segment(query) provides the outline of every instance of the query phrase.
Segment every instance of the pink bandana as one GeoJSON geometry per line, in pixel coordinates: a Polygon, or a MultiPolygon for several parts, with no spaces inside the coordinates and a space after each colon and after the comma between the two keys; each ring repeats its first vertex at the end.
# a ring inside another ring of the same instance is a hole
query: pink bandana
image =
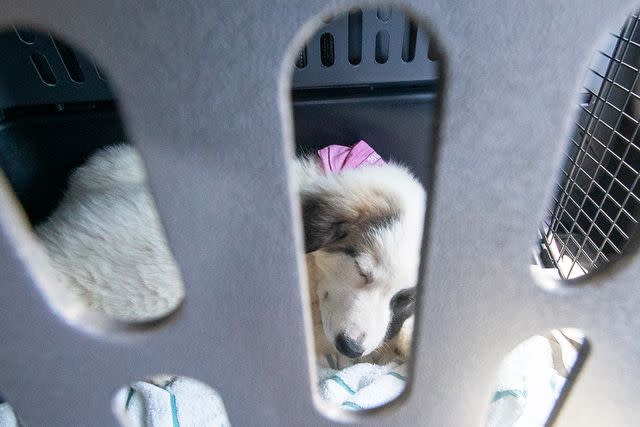
{"type": "Polygon", "coordinates": [[[336,145],[330,145],[317,151],[322,167],[325,172],[339,172],[346,169],[354,169],[362,166],[373,165],[383,165],[387,163],[365,142],[361,140],[356,144],[351,147],[336,145]]]}

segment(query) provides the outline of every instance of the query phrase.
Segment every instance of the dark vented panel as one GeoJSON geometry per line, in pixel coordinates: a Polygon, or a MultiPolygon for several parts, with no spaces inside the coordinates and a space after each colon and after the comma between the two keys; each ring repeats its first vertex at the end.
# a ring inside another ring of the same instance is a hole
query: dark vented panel
{"type": "Polygon", "coordinates": [[[111,92],[96,66],[82,54],[46,33],[38,33],[20,28],[0,32],[0,67],[0,110],[41,105],[76,103],[112,100],[111,92]]]}
{"type": "Polygon", "coordinates": [[[297,61],[293,81],[293,89],[337,87],[342,86],[382,85],[390,84],[397,85],[407,84],[412,85],[437,81],[438,64],[426,32],[416,23],[412,21],[402,12],[388,7],[382,7],[375,9],[355,9],[326,22],[322,29],[309,40],[306,46],[306,62],[297,61]]]}
{"type": "Polygon", "coordinates": [[[600,51],[590,67],[584,86],[573,133],[570,139],[552,205],[541,229],[541,241],[545,259],[556,269],[562,278],[575,278],[588,273],[605,264],[621,253],[635,229],[640,215],[640,188],[637,184],[640,176],[640,137],[638,133],[640,118],[640,29],[638,13],[629,17],[620,33],[612,34],[609,46],[600,51]]]}

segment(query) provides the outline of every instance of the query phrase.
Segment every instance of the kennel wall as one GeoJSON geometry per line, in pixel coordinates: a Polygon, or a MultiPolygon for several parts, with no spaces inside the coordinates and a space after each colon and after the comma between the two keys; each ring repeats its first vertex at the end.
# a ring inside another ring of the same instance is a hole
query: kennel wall
{"type": "MultiPolygon", "coordinates": [[[[186,284],[186,301],[179,314],[167,324],[124,339],[80,333],[54,315],[34,284],[28,267],[29,245],[20,231],[24,228],[6,185],[2,188],[0,250],[0,390],[28,425],[114,425],[109,403],[114,389],[136,378],[161,371],[191,376],[216,387],[234,425],[330,425],[313,405],[300,297],[302,274],[301,228],[286,166],[293,149],[293,115],[289,103],[289,63],[295,63],[302,44],[326,9],[326,1],[249,2],[241,7],[232,2],[128,3],[115,6],[100,1],[28,3],[4,0],[0,26],[11,32],[13,23],[25,23],[51,31],[88,52],[102,65],[116,94],[128,133],[143,155],[158,208],[186,284]]],[[[420,299],[414,373],[408,396],[395,409],[366,417],[365,424],[469,426],[483,421],[501,358],[521,340],[554,327],[579,327],[591,342],[591,353],[557,419],[558,425],[629,425],[637,410],[640,343],[637,339],[640,261],[634,253],[602,274],[584,277],[585,286],[562,294],[541,289],[529,273],[530,251],[553,189],[552,180],[560,166],[580,82],[590,58],[609,29],[616,31],[635,5],[624,1],[575,1],[531,3],[434,0],[403,3],[429,24],[437,38],[442,68],[436,156],[411,147],[405,155],[434,173],[429,185],[429,219],[420,299]]],[[[419,132],[432,128],[416,114],[405,123],[419,132]]],[[[347,9],[353,2],[336,1],[331,7],[347,9]]],[[[361,138],[359,124],[352,137],[361,138]]]]}

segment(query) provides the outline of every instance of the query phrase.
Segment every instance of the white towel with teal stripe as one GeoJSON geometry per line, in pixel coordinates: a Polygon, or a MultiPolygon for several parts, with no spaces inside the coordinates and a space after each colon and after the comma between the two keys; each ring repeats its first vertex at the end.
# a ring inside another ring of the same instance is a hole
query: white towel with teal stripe
{"type": "Polygon", "coordinates": [[[0,427],[20,427],[22,426],[16,416],[11,406],[7,402],[3,402],[0,397],[0,427]]]}
{"type": "Polygon", "coordinates": [[[338,370],[338,361],[334,355],[327,355],[325,360],[318,368],[318,379],[319,393],[324,400],[350,410],[357,410],[378,407],[393,400],[401,394],[406,385],[406,364],[402,364],[397,361],[393,361],[382,366],[369,363],[358,363],[338,370]]]}
{"type": "Polygon", "coordinates": [[[113,411],[123,427],[198,427],[205,426],[226,427],[230,425],[222,400],[218,394],[211,388],[200,382],[187,377],[169,376],[157,376],[145,381],[139,381],[121,389],[117,392],[112,402],[113,411]]]}

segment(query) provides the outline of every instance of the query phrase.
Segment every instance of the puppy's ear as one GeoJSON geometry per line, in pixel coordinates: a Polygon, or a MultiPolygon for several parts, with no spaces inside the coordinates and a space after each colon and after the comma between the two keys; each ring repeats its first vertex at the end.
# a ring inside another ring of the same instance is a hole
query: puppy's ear
{"type": "Polygon", "coordinates": [[[390,309],[392,314],[392,318],[388,326],[385,339],[388,340],[396,336],[400,331],[405,321],[415,313],[415,309],[416,287],[401,290],[394,295],[390,302],[390,309]]]}
{"type": "Polygon", "coordinates": [[[302,194],[302,213],[304,229],[305,249],[305,253],[310,253],[328,245],[345,237],[347,233],[346,228],[346,218],[340,214],[338,206],[330,195],[322,192],[307,194],[302,194]]]}
{"type": "Polygon", "coordinates": [[[359,243],[366,233],[376,228],[386,226],[398,218],[399,210],[393,198],[379,191],[371,190],[363,190],[356,193],[352,191],[338,194],[325,190],[301,194],[305,242],[305,252],[309,253],[349,238],[352,244],[359,243]]]}

